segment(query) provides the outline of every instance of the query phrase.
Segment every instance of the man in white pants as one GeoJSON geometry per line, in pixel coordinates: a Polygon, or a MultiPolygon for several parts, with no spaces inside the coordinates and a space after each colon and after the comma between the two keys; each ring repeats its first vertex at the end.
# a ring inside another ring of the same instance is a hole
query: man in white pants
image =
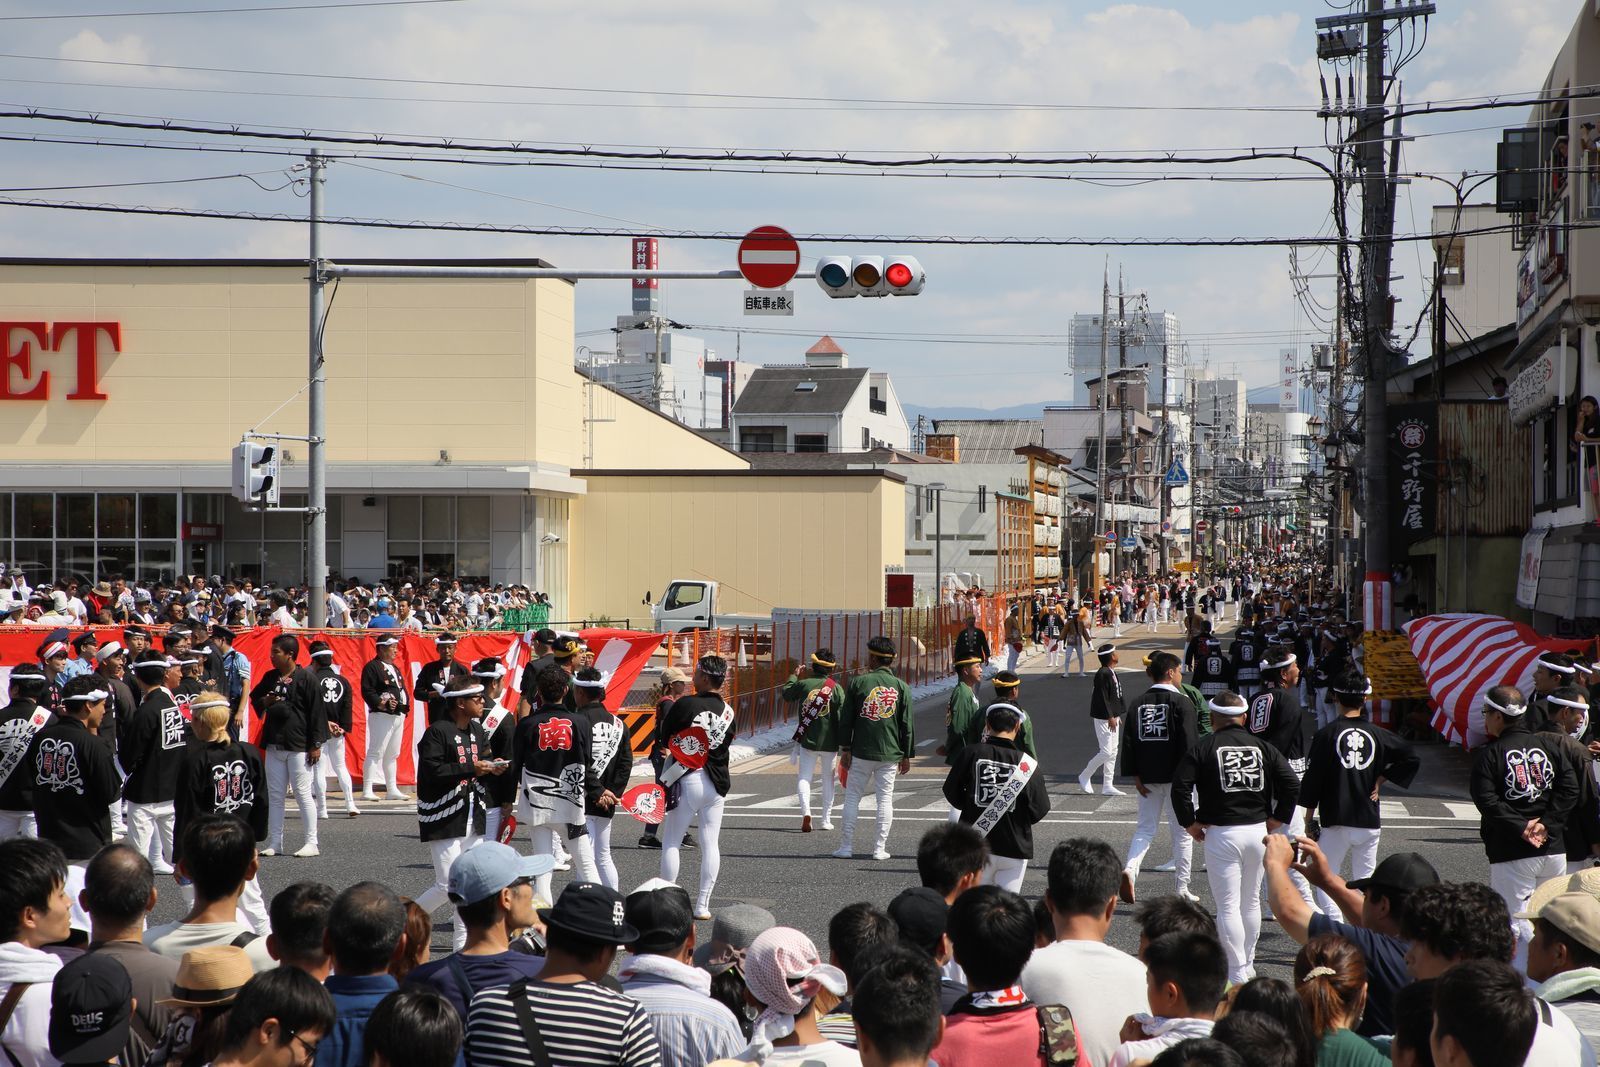
{"type": "Polygon", "coordinates": [[[1289,823],[1297,799],[1299,780],[1277,749],[1251,734],[1243,725],[1248,709],[1242,696],[1226,691],[1208,703],[1214,732],[1201,739],[1180,761],[1173,777],[1171,801],[1178,819],[1193,839],[1204,843],[1207,874],[1216,907],[1218,932],[1228,959],[1230,981],[1238,985],[1255,976],[1254,957],[1260,930],[1265,835],[1289,823]]]}
{"type": "MultiPolygon", "coordinates": [[[[436,881],[414,898],[421,909],[431,912],[449,901],[450,868],[456,859],[482,841],[490,799],[483,783],[486,776],[504,773],[508,768],[491,760],[488,737],[479,721],[484,708],[484,687],[458,677],[454,682],[436,683],[443,716],[428,727],[418,744],[417,813],[421,841],[429,843],[436,881]],[[461,687],[454,689],[441,688],[450,683],[461,687]]],[[[454,947],[457,952],[465,945],[467,930],[458,914],[454,920],[454,947]]]]}
{"type": "Polygon", "coordinates": [[[1171,803],[1173,774],[1179,762],[1198,739],[1198,710],[1180,689],[1182,662],[1170,652],[1157,652],[1151,655],[1146,671],[1154,684],[1132,704],[1125,715],[1120,746],[1121,773],[1134,779],[1139,798],[1137,823],[1121,878],[1119,897],[1128,904],[1136,900],[1136,882],[1145,856],[1154,841],[1163,817],[1168,822],[1174,851],[1177,895],[1193,903],[1199,899],[1189,890],[1193,842],[1178,819],[1171,803]]]}
{"type": "MultiPolygon", "coordinates": [[[[585,805],[600,796],[600,782],[588,773],[592,758],[592,732],[588,718],[568,709],[565,704],[571,676],[560,665],[545,666],[537,676],[531,710],[516,726],[513,741],[512,771],[518,782],[515,816],[519,825],[527,827],[533,852],[550,856],[554,870],[557,832],[564,831],[570,844],[576,882],[599,882],[599,874],[585,824],[585,805]]],[[[551,875],[547,872],[537,877],[534,890],[541,899],[551,900],[551,875]]]]}
{"type": "Polygon", "coordinates": [[[698,661],[693,681],[695,694],[674,702],[661,729],[670,751],[661,776],[674,779],[668,786],[677,790],[675,802],[663,821],[660,878],[675,883],[678,877],[682,844],[691,822],[698,820],[700,831],[701,865],[698,891],[694,899],[694,918],[709,921],[711,896],[720,870],[720,831],[726,795],[730,787],[728,752],[733,734],[734,712],[721,693],[729,668],[723,657],[707,654],[698,661]],[[678,755],[697,756],[703,751],[705,756],[699,767],[684,771],[688,763],[679,764],[678,755]]]}
{"type": "MultiPolygon", "coordinates": [[[[1580,797],[1579,770],[1564,756],[1558,735],[1532,732],[1525,720],[1528,706],[1521,692],[1512,686],[1495,686],[1485,696],[1483,710],[1484,728],[1491,741],[1477,749],[1470,778],[1470,793],[1480,813],[1480,832],[1490,865],[1489,884],[1504,899],[1512,917],[1527,911],[1532,892],[1541,882],[1566,874],[1564,831],[1580,797]]],[[[1523,968],[1533,934],[1531,921],[1512,919],[1517,939],[1515,963],[1523,968]]]]}
{"type": "Polygon", "coordinates": [[[129,843],[149,860],[157,874],[173,874],[175,807],[179,776],[192,733],[173,695],[173,687],[179,684],[182,672],[177,662],[160,653],[145,651],[134,664],[134,677],[142,698],[118,754],[127,776],[122,793],[129,805],[128,820],[129,843]]]}
{"type": "Polygon", "coordinates": [[[293,855],[303,858],[320,855],[316,800],[313,788],[313,778],[328,731],[310,672],[296,665],[300,639],[286,632],[273,639],[270,651],[272,669],[252,688],[251,705],[264,722],[258,742],[264,747],[269,798],[268,841],[260,856],[269,857],[285,852],[284,831],[287,796],[293,791],[304,832],[304,843],[293,855]]]}
{"type": "Polygon", "coordinates": [[[809,665],[800,665],[781,691],[784,702],[796,705],[796,720],[791,761],[797,768],[797,794],[801,815],[801,833],[812,832],[811,784],[820,769],[822,807],[821,826],[825,831],[833,829],[832,814],[836,783],[834,766],[837,755],[839,715],[844,706],[844,689],[831,675],[837,661],[831,649],[819,648],[811,656],[809,665]]]}
{"type": "MultiPolygon", "coordinates": [[[[1342,874],[1346,856],[1351,860],[1347,881],[1367,879],[1376,867],[1381,825],[1379,790],[1386,781],[1407,789],[1421,765],[1412,748],[1395,734],[1368,721],[1363,711],[1372,686],[1365,676],[1352,669],[1332,678],[1328,694],[1340,711],[1340,717],[1318,731],[1312,741],[1299,799],[1307,824],[1320,813],[1322,829],[1318,844],[1331,874],[1342,874]]],[[[1313,886],[1315,904],[1328,918],[1337,920],[1341,914],[1335,901],[1324,891],[1313,886]]]]}
{"type": "Polygon", "coordinates": [[[328,780],[335,777],[340,785],[347,817],[354,818],[361,814],[356,804],[351,775],[346,762],[346,738],[352,726],[352,688],[335,667],[333,650],[325,641],[312,641],[310,653],[312,678],[318,702],[313,713],[325,719],[328,736],[323,745],[320,770],[313,775],[313,787],[320,819],[328,819],[328,780]]]}
{"type": "Polygon", "coordinates": [[[38,836],[31,795],[32,773],[24,764],[29,745],[36,734],[55,719],[54,714],[38,702],[44,698],[49,684],[44,669],[35,664],[22,664],[12,669],[9,680],[9,702],[0,714],[0,841],[17,836],[34,838],[38,836]]]}
{"type": "Polygon", "coordinates": [[[1103,643],[1096,651],[1101,666],[1094,677],[1090,714],[1099,750],[1077,778],[1083,793],[1092,793],[1092,776],[1097,769],[1103,769],[1102,795],[1125,795],[1113,785],[1120,739],[1121,719],[1124,711],[1121,685],[1115,670],[1119,660],[1115,646],[1103,643]]]}
{"type": "Polygon", "coordinates": [[[877,806],[873,859],[881,862],[889,859],[888,840],[893,821],[895,776],[909,772],[911,759],[915,752],[913,703],[909,687],[892,670],[897,648],[892,640],[878,635],[867,642],[869,669],[852,681],[847,691],[839,738],[840,759],[847,776],[840,845],[832,856],[846,860],[853,856],[854,835],[862,796],[871,787],[877,806]]]}
{"type": "Polygon", "coordinates": [[[958,813],[960,822],[974,826],[985,837],[990,857],[984,872],[984,881],[1020,894],[1033,851],[1033,827],[1050,812],[1050,799],[1041,777],[1036,774],[1037,761],[1022,750],[1018,736],[1023,721],[1021,709],[1007,703],[995,703],[985,711],[985,739],[961,748],[942,787],[946,800],[958,813]]]}
{"type": "Polygon", "coordinates": [[[399,754],[404,734],[404,725],[410,710],[409,689],[404,685],[396,659],[400,639],[391,633],[377,638],[374,658],[363,667],[360,684],[367,715],[366,749],[363,770],[363,800],[376,802],[380,799],[374,791],[377,780],[382,777],[388,799],[408,802],[411,798],[400,789],[397,770],[399,754]]]}

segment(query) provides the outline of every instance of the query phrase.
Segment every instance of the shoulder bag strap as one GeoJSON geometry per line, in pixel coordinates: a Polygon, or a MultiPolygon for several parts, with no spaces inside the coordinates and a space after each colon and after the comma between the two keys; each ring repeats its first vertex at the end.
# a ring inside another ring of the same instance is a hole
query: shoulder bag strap
{"type": "Polygon", "coordinates": [[[228,943],[231,947],[244,948],[253,942],[259,939],[259,935],[251,931],[243,931],[228,943]]]}
{"type": "MultiPolygon", "coordinates": [[[[9,1023],[20,1000],[32,983],[21,982],[12,984],[3,1000],[0,1000],[0,1031],[4,1030],[9,1023]]],[[[0,1044],[0,1051],[4,1051],[12,1067],[21,1067],[20,1062],[12,1051],[5,1044],[0,1044]]]]}
{"type": "Polygon", "coordinates": [[[459,953],[453,953],[445,958],[462,996],[463,1003],[470,1009],[471,1002],[475,993],[475,989],[471,982],[461,961],[459,953]]]}
{"type": "Polygon", "coordinates": [[[511,985],[508,991],[534,1067],[551,1067],[551,1062],[529,1002],[527,980],[523,979],[511,985]]]}

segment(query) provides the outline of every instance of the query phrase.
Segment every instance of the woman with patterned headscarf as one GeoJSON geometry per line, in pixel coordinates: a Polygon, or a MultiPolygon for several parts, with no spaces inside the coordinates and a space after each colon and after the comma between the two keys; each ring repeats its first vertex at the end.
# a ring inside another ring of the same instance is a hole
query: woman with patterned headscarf
{"type": "Polygon", "coordinates": [[[843,971],[822,962],[813,943],[799,930],[778,926],[765,931],[754,940],[744,954],[742,967],[749,995],[762,1009],[753,1026],[752,1045],[733,1060],[718,1063],[759,1063],[772,1067],[807,1065],[819,1067],[860,1067],[859,1053],[843,1044],[824,1039],[818,1030],[819,996],[841,997],[848,987],[843,971]]]}

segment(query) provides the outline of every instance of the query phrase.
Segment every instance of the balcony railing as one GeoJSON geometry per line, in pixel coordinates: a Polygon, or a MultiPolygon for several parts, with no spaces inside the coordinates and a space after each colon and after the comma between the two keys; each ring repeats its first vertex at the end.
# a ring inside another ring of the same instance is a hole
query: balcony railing
{"type": "Polygon", "coordinates": [[[1600,152],[1592,147],[1583,152],[1580,158],[1581,169],[1576,182],[1577,200],[1577,217],[1581,219],[1600,218],[1600,152]]]}
{"type": "Polygon", "coordinates": [[[869,409],[873,414],[882,415],[887,415],[887,401],[882,399],[869,399],[869,409]]]}

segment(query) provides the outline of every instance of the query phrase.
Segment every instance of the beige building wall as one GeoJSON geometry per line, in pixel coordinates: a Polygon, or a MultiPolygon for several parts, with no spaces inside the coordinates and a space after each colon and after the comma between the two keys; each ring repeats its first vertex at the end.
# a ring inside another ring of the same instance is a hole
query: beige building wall
{"type": "Polygon", "coordinates": [[[588,493],[573,502],[574,530],[570,568],[574,617],[638,618],[649,612],[640,602],[646,592],[658,595],[674,578],[710,578],[722,583],[721,611],[763,613],[779,608],[877,609],[883,607],[885,567],[904,564],[904,481],[898,476],[877,469],[852,472],[805,473],[739,472],[681,475],[668,471],[587,473],[588,493]]]}
{"type": "Polygon", "coordinates": [[[737,453],[715,443],[627,396],[574,373],[580,384],[589,436],[587,452],[580,465],[599,470],[625,470],[658,465],[669,459],[677,468],[685,470],[748,470],[750,463],[737,453]]]}
{"type": "MultiPolygon", "coordinates": [[[[306,432],[306,398],[308,320],[305,268],[298,266],[0,264],[0,322],[120,322],[121,352],[101,336],[99,384],[105,400],[68,400],[76,378],[76,338],[66,338],[60,352],[31,352],[30,379],[14,366],[7,368],[14,392],[48,371],[49,399],[0,403],[0,446],[10,462],[126,462],[131,444],[140,444],[148,459],[226,464],[230,450],[247,428],[293,434],[306,432]]],[[[328,290],[331,305],[325,336],[330,463],[435,463],[443,449],[458,463],[540,462],[563,467],[579,466],[582,428],[578,379],[572,365],[573,285],[564,281],[492,282],[346,279],[328,290]]],[[[34,344],[31,332],[9,330],[11,353],[34,344]]]]}

